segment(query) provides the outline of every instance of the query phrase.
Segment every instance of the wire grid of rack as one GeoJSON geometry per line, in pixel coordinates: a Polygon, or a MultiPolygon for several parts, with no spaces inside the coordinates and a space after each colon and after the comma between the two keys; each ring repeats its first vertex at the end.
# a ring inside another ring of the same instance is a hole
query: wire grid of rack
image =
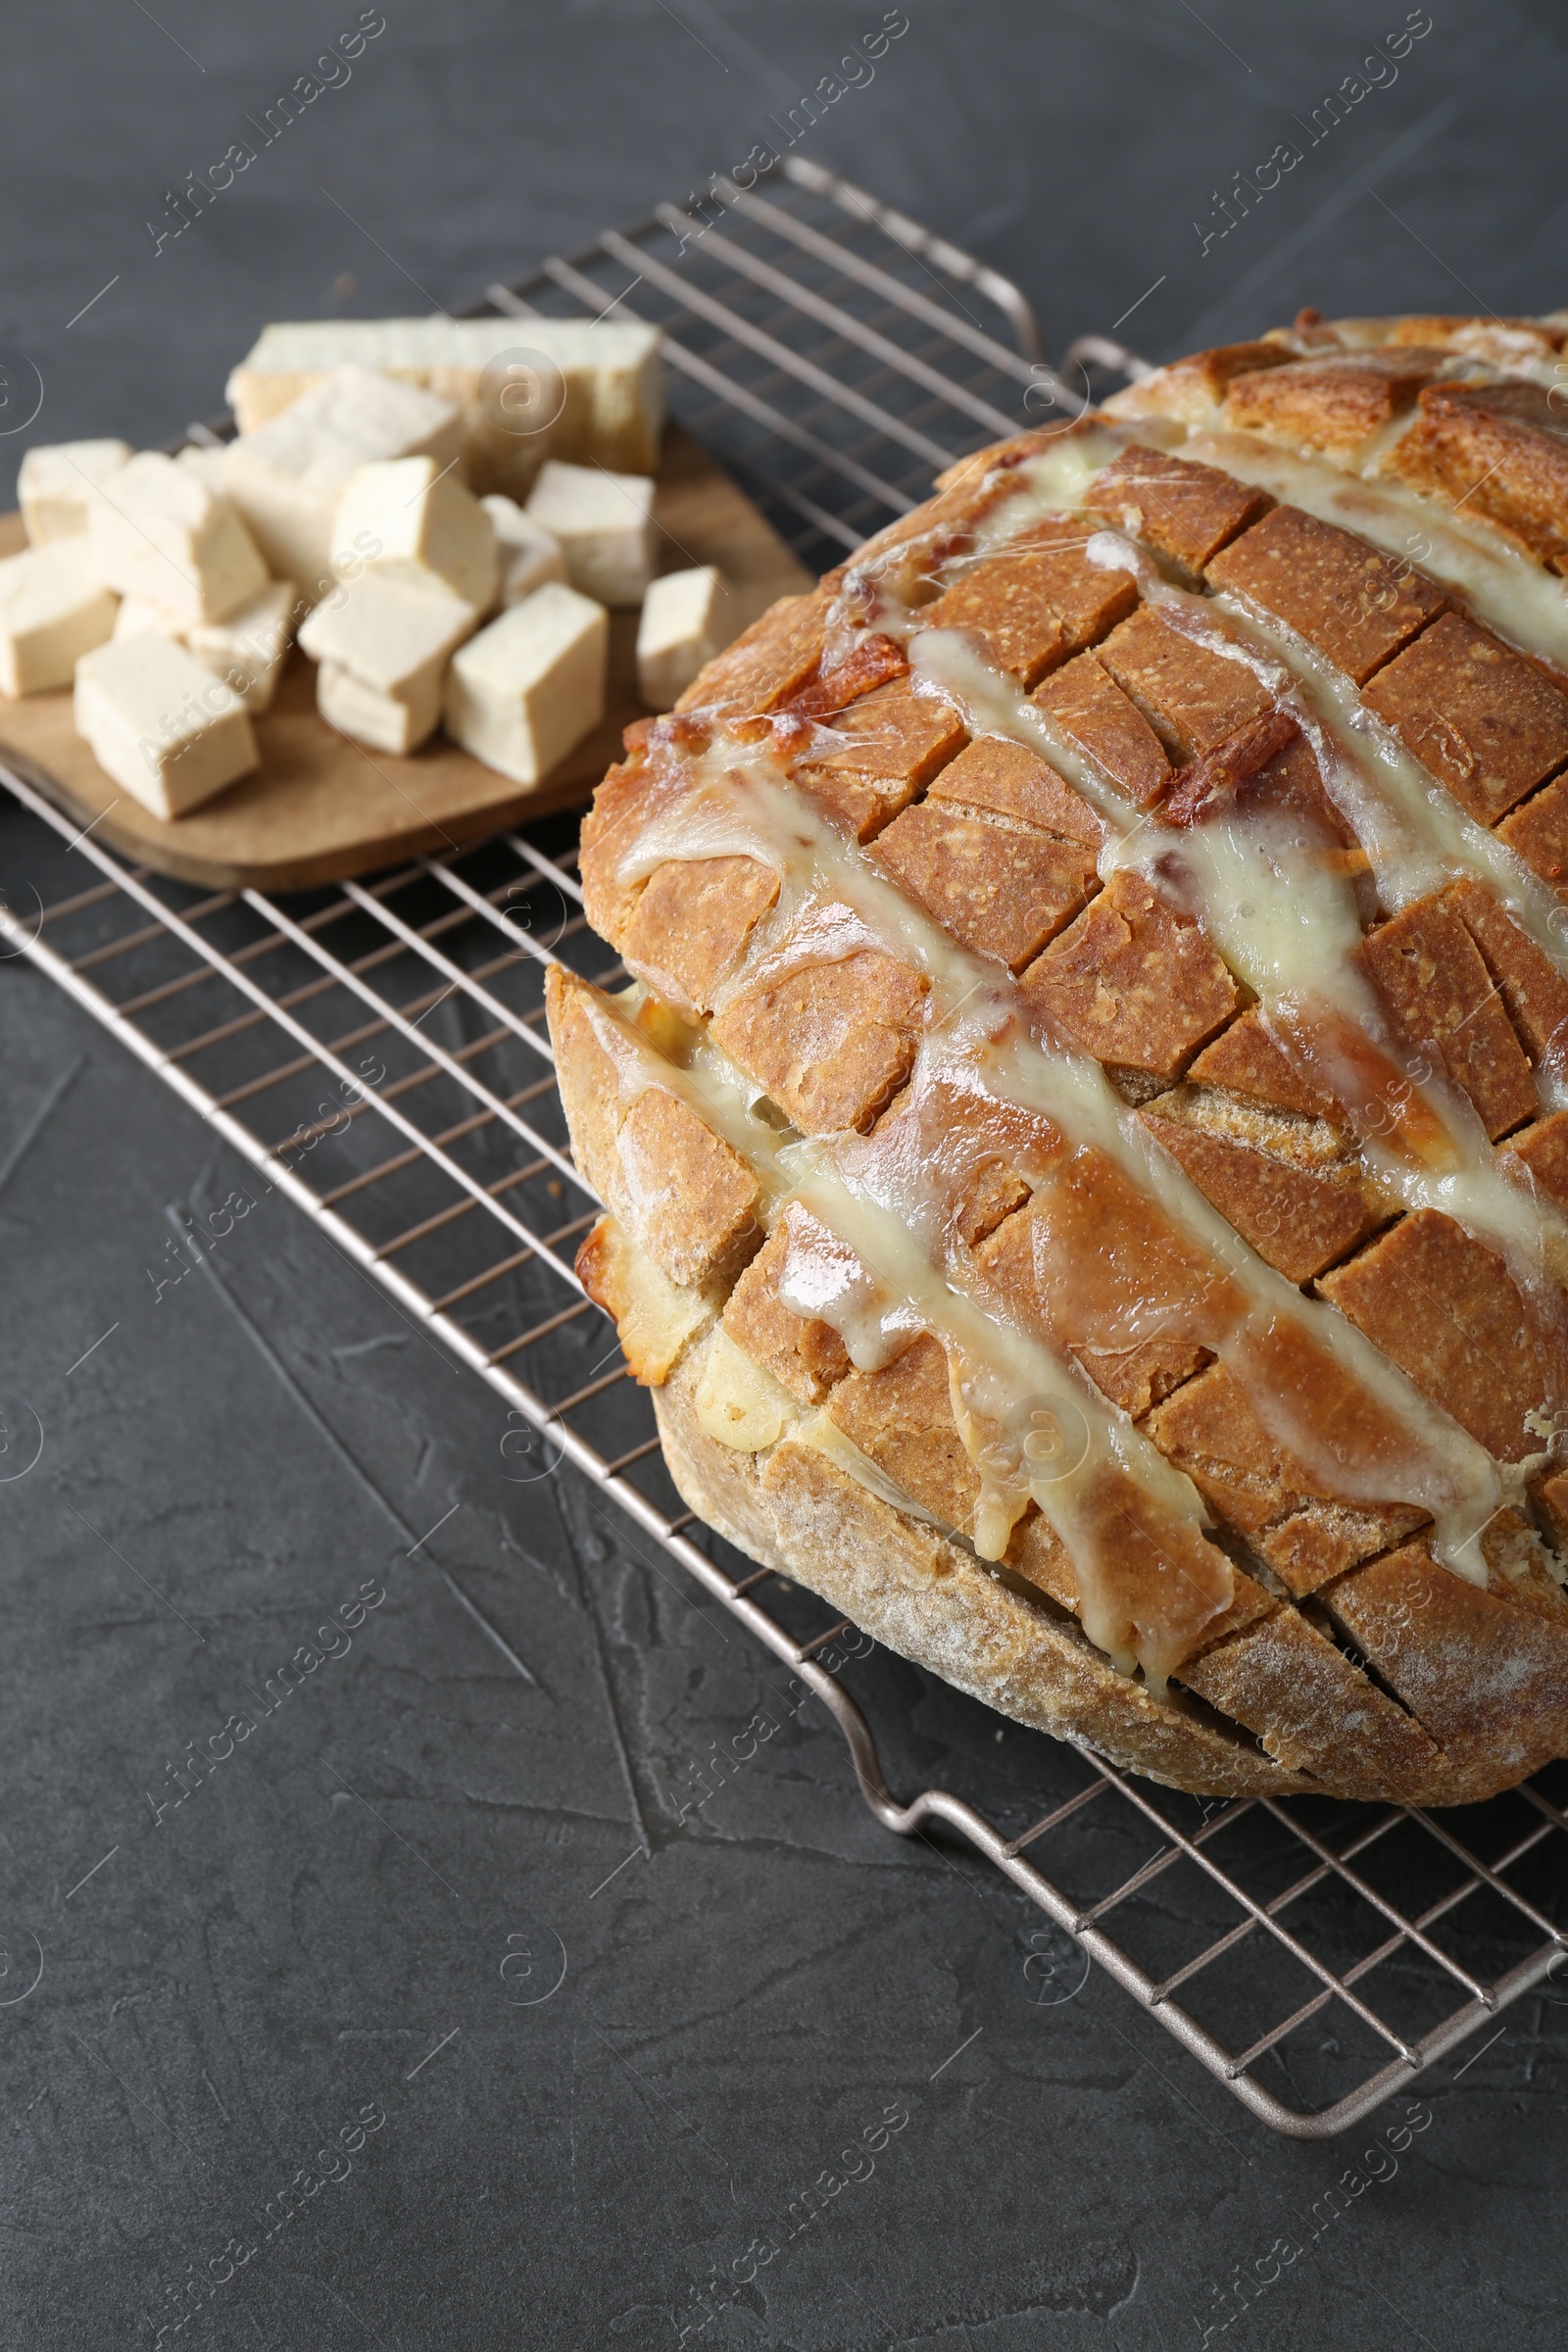
{"type": "MultiPolygon", "coordinates": [[[[876,1729],[879,1662],[837,1664],[821,1605],[738,1555],[683,1509],[661,1459],[649,1408],[576,1280],[571,1257],[598,1205],[572,1164],[543,1020],[543,972],[556,957],[603,984],[624,976],[585,924],[569,817],[282,901],[253,890],[202,891],[132,866],[61,816],[22,771],[0,767],[21,811],[5,823],[11,874],[0,913],[6,956],[25,955],[249,1160],[258,1181],[223,1210],[231,1221],[283,1195],[436,1342],[501,1395],[517,1422],[505,1446],[519,1481],[570,1463],[808,1685],[843,1729],[866,1803],[893,1832],[944,1827],[987,1857],[1049,1917],[1025,1971],[1043,2001],[1066,1991],[1086,1952],[1271,2129],[1315,2138],[1348,2128],[1529,1991],[1568,1998],[1568,1766],[1484,1806],[1443,1816],[1317,1799],[1201,1802],[1124,1776],[1089,1752],[1028,1734],[1000,1780],[986,1711],[954,1697],[957,1759],[982,1800],[929,1788],[901,1803],[883,1770],[903,1728],[887,1705],[876,1729]]],[[[1024,403],[1043,382],[1065,414],[1079,404],[1040,365],[1032,318],[1016,290],[842,182],[794,159],[679,253],[683,217],[670,212],[489,296],[495,311],[620,307],[665,325],[680,419],[733,467],[808,558],[840,551],[919,497],[933,468],[1030,416],[1024,403]]]]}

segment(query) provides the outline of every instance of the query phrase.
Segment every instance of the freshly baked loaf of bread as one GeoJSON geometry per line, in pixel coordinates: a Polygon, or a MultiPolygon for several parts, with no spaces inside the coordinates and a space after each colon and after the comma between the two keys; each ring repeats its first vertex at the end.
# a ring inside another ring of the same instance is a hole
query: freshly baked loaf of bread
{"type": "Polygon", "coordinates": [[[668,1466],[689,1505],[758,1561],[815,1589],[881,1641],[1009,1714],[1195,1792],[1310,1791],[1429,1805],[1476,1801],[1568,1751],[1568,318],[1324,320],[1304,312],[1293,327],[1161,368],[1078,421],[978,452],[810,594],[782,602],[704,672],[671,715],[633,727],[582,831],[585,906],[631,978],[613,994],[553,969],[549,1014],[574,1153],[607,1207],[578,1263],[655,1401],[668,1466]]]}

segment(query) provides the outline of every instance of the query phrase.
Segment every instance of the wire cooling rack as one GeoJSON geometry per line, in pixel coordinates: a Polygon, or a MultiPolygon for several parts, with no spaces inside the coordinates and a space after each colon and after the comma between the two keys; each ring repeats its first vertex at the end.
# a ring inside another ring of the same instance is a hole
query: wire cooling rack
{"type": "MultiPolygon", "coordinates": [[[[978,1849],[1041,1909],[1024,1974],[1042,2003],[1075,1990],[1089,1955],[1262,2121],[1293,2136],[1325,2137],[1355,2123],[1528,1992],[1568,1999],[1568,1766],[1488,1805],[1441,1815],[1306,1798],[1217,1803],[1159,1790],[1075,1748],[1020,1732],[1002,1776],[987,1711],[946,1692],[970,1799],[934,1788],[898,1802],[883,1767],[905,1735],[880,1657],[843,1663],[820,1604],[741,1557],[682,1509],[662,1463],[649,1410],[571,1268],[597,1204],[571,1161],[542,1015],[543,971],[558,956],[600,983],[621,975],[585,924],[570,818],[285,900],[250,890],[204,893],[131,865],[57,813],[23,772],[0,769],[21,809],[6,820],[5,956],[25,955],[234,1147],[255,1173],[191,1239],[219,1242],[273,1191],[287,1198],[410,1318],[505,1398],[516,1424],[503,1446],[519,1484],[569,1461],[801,1678],[842,1727],[866,1803],[896,1833],[945,1829],[978,1849]]],[[[744,481],[808,563],[829,560],[924,495],[932,472],[982,441],[1082,405],[1043,362],[1033,316],[1015,288],[845,182],[792,157],[780,172],[692,218],[670,210],[488,297],[509,316],[616,307],[664,326],[678,417],[744,481]]],[[[1130,356],[1097,338],[1073,348],[1092,365],[1137,370],[1130,356]]]]}

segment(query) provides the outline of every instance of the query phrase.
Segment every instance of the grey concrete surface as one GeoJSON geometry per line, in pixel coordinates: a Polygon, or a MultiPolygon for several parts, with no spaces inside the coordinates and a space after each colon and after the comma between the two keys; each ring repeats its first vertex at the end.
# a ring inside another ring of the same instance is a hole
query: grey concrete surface
{"type": "MultiPolygon", "coordinates": [[[[690,1766],[778,1693],[766,1657],[700,1611],[566,1472],[520,1496],[505,1480],[500,1400],[439,1358],[281,1201],[218,1267],[150,1304],[170,1205],[234,1182],[238,1164],[166,1090],[26,965],[0,965],[0,1462],[21,1462],[37,1414],[42,1456],[1,1485],[0,2033],[8,2161],[0,2340],[22,2352],[189,2344],[222,2352],[513,2352],[513,2347],[921,2347],[965,2352],[1237,2345],[1552,2352],[1564,2341],[1565,2007],[1532,1998],[1420,2085],[1422,2128],[1315,2236],[1313,2203],[1399,2127],[1404,2099],[1338,2146],[1273,2138],[1098,1973],[1058,2004],[1025,1971],[1039,1918],[962,1849],[890,1838],[860,1806],[838,1733],[810,1703],[699,1814],[680,1815],[690,1766]],[[265,1679],[333,1610],[354,1629],[307,1687],[264,1716],[265,1679]],[[791,2202],[882,2119],[874,2167],[791,2238],[791,2202]],[[176,1807],[167,1765],[247,1706],[256,1729],[176,1807]],[[1230,2288],[1282,2239],[1298,2248],[1245,2309],[1230,2288]],[[740,2283],[722,2312],[695,2297],[715,2270],[740,2283]]],[[[0,199],[8,228],[0,340],[43,384],[38,419],[0,447],[98,430],[152,441],[218,406],[226,369],[265,318],[447,305],[733,163],[880,11],[656,0],[384,7],[385,31],[183,236],[153,249],[168,191],[211,165],[358,10],[20,0],[0,82],[0,199]]],[[[1406,12],[1135,0],[940,8],[909,0],[910,30],[813,136],[820,158],[974,248],[1030,293],[1053,345],[1117,320],[1154,356],[1321,307],[1543,309],[1565,301],[1561,12],[1433,0],[1431,31],[1316,144],[1295,130],[1406,12]],[[1293,136],[1303,161],[1223,237],[1223,190],[1293,136]]],[[[891,1660],[870,1684],[906,1776],[1004,1788],[1014,1752],[980,1714],[891,1660]]],[[[24,879],[37,845],[15,812],[0,815],[0,874],[24,879]]]]}

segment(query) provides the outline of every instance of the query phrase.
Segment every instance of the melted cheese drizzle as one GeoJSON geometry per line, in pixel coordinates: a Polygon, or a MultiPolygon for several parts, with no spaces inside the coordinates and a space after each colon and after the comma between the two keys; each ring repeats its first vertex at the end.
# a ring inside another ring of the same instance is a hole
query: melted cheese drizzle
{"type": "Polygon", "coordinates": [[[1475,615],[1515,646],[1568,670],[1568,583],[1455,510],[1445,514],[1432,498],[1396,482],[1348,473],[1327,460],[1295,454],[1247,433],[1220,431],[1172,442],[1185,458],[1215,466],[1322,521],[1351,530],[1394,558],[1412,563],[1460,595],[1475,615]]]}
{"type": "MultiPolygon", "coordinates": [[[[595,1033],[614,1068],[623,1106],[650,1086],[676,1093],[749,1164],[762,1186],[761,1222],[772,1228],[786,1200],[799,1200],[853,1256],[791,1247],[781,1288],[787,1305],[837,1330],[857,1369],[876,1370],[921,1331],[938,1337],[948,1353],[955,1418],[982,1484],[968,1529],[943,1531],[970,1542],[981,1559],[1001,1560],[1017,1521],[1033,1499],[1075,1561],[1084,1632],[1126,1673],[1140,1665],[1156,1690],[1202,1629],[1231,1604],[1235,1582],[1226,1556],[1201,1539],[1208,1515],[1195,1487],[1066,1360],[1042,1340],[993,1318],[945,1279],[931,1256],[927,1233],[839,1167],[831,1141],[781,1135],[756,1112],[757,1089],[709,1038],[697,1034],[685,1060],[671,1061],[631,1026],[620,1005],[586,999],[595,1033]],[[1106,1476],[1130,1478],[1149,1506],[1137,1531],[1153,1542],[1167,1575],[1165,1589],[1127,1641],[1127,1620],[1107,1559],[1103,1559],[1106,1476]],[[1056,1432],[1072,1439],[1042,1465],[1035,1443],[1042,1409],[1056,1432]]],[[[886,1501],[931,1521],[820,1409],[813,1412],[761,1374],[767,1395],[755,1436],[773,1443],[787,1425],[886,1501]]]]}
{"type": "MultiPolygon", "coordinates": [[[[1287,708],[1293,684],[1341,756],[1324,765],[1324,782],[1371,861],[1382,900],[1391,912],[1458,876],[1477,880],[1499,900],[1562,974],[1568,977],[1568,914],[1550,887],[1508,846],[1467,814],[1450,793],[1361,702],[1353,684],[1294,632],[1232,592],[1196,596],[1169,584],[1134,534],[1091,529],[1089,559],[1138,575],[1142,594],[1214,652],[1236,660],[1239,642],[1256,657],[1249,664],[1287,708]],[[1212,626],[1216,612],[1232,623],[1232,636],[1212,626]]],[[[1323,462],[1297,458],[1234,433],[1203,454],[1195,440],[1185,451],[1282,496],[1402,556],[1409,548],[1373,532],[1364,515],[1331,512],[1325,484],[1348,496],[1383,501],[1396,517],[1410,513],[1432,536],[1442,532],[1470,548],[1469,533],[1434,517],[1430,505],[1412,492],[1364,484],[1323,462]],[[1232,443],[1250,443],[1276,470],[1269,480],[1229,463],[1232,443]],[[1301,493],[1319,481],[1318,501],[1301,493]]],[[[976,544],[989,554],[1049,515],[1082,511],[1092,479],[1129,445],[1164,446],[1167,435],[1094,426],[1019,466],[1020,489],[985,516],[976,544]]],[[[1524,649],[1568,665],[1568,585],[1507,548],[1475,540],[1478,564],[1489,558],[1508,583],[1509,612],[1498,594],[1475,607],[1524,649]]],[[[906,636],[919,626],[918,611],[877,622],[886,634],[906,636]]],[[[1469,595],[1456,559],[1451,572],[1424,558],[1421,566],[1469,595]]],[[[1070,779],[1088,793],[1083,776],[1101,776],[1079,754],[1070,779]]]]}
{"type": "MultiPolygon", "coordinates": [[[[1167,895],[1173,872],[1186,886],[1177,893],[1229,965],[1255,991],[1275,1041],[1320,1089],[1343,1096],[1347,1071],[1311,1041],[1325,1009],[1368,1039],[1387,1062],[1391,1041],[1378,1000],[1359,965],[1361,927],[1348,885],[1322,864],[1289,857],[1289,828],[1264,809],[1174,832],[1156,824],[1114,789],[1013,680],[981,660],[963,636],[920,629],[918,611],[879,620],[885,632],[912,637],[911,665],[958,709],[971,732],[1003,733],[1044,754],[1082,792],[1108,827],[1101,877],[1128,864],[1167,895]]],[[[1393,912],[1462,875],[1497,898],[1559,970],[1568,975],[1561,904],[1524,862],[1470,816],[1360,702],[1352,683],[1298,637],[1233,595],[1195,596],[1164,581],[1147,552],[1123,533],[1092,532],[1084,552],[1098,566],[1134,573],[1146,602],[1209,652],[1247,665],[1312,742],[1326,789],[1368,857],[1383,904],[1393,912]]],[[[1467,1101],[1434,1075],[1414,1080],[1408,1065],[1403,1080],[1446,1144],[1439,1168],[1389,1149],[1363,1127],[1359,1140],[1367,1171],[1407,1207],[1440,1209],[1499,1253],[1546,1327],[1568,1337],[1568,1220],[1529,1183],[1504,1174],[1467,1101]]],[[[1040,518],[1081,507],[1088,485],[1121,439],[1091,427],[1018,467],[1024,483],[985,518],[985,549],[1000,548],[1040,518]]],[[[1547,1107],[1568,1102],[1568,1078],[1557,1068],[1537,1074],[1547,1107]]]]}
{"type": "MultiPolygon", "coordinates": [[[[964,1084],[1046,1118],[1074,1147],[1099,1149],[1239,1286],[1249,1312],[1214,1351],[1240,1374],[1282,1329],[1303,1332],[1369,1392],[1399,1439],[1347,1449],[1265,1379],[1246,1383],[1269,1434],[1331,1489],[1358,1501],[1411,1501],[1435,1519],[1434,1549],[1455,1572],[1485,1583],[1476,1538],[1506,1496],[1518,1496],[1542,1457],[1503,1470],[1343,1318],[1273,1274],[1152,1140],[1090,1058],[1018,1036],[1009,976],[965,956],[791,791],[769,748],[722,746],[684,767],[679,795],[646,821],[620,878],[631,881],[668,858],[750,855],[781,873],[781,896],[718,1004],[796,966],[890,946],[931,980],[934,1013],[911,1084],[964,1084]]],[[[949,1351],[956,1420],[983,1485],[972,1533],[980,1557],[1000,1558],[1018,1516],[1033,1497],[1078,1566],[1086,1632],[1121,1662],[1099,1524],[1086,1502],[1108,1463],[1123,1467],[1170,1523],[1203,1524],[1197,1492],[1059,1350],[1017,1329],[995,1298],[967,1296],[973,1274],[932,1229],[930,1201],[851,1139],[782,1142],[755,1110],[756,1089],[707,1041],[682,1072],[710,1122],[763,1174],[774,1213],[786,1192],[799,1198],[869,1271],[870,1287],[824,1279],[822,1265],[789,1252],[786,1300],[835,1326],[861,1369],[886,1361],[900,1332],[933,1331],[949,1351]],[[1084,1453],[1068,1472],[1042,1480],[1025,1474],[1021,1415],[1043,1393],[1083,1420],[1084,1453]]],[[[980,661],[965,637],[921,629],[918,612],[893,607],[877,616],[881,632],[909,640],[914,674],[957,707],[971,733],[1003,733],[1047,755],[1105,821],[1102,878],[1124,864],[1183,896],[1227,961],[1255,992],[1284,1048],[1310,1066],[1311,1008],[1325,1004],[1387,1047],[1381,1008],[1357,966],[1361,921],[1345,879],[1293,858],[1288,825],[1262,811],[1183,831],[1154,830],[1013,682],[980,661]]],[[[1487,886],[1561,969],[1568,969],[1554,894],[1448,796],[1361,705],[1350,683],[1278,623],[1233,597],[1198,598],[1170,586],[1125,537],[1097,532],[1090,560],[1132,571],[1169,623],[1253,669],[1312,741],[1327,790],[1365,851],[1391,912],[1462,874],[1487,886]]],[[[1038,518],[1080,509],[1092,479],[1128,445],[1175,446],[1426,567],[1520,648],[1568,664],[1568,597],[1536,566],[1417,496],[1237,434],[1197,435],[1161,419],[1079,429],[1025,466],[974,535],[979,556],[1004,545],[1038,518]]],[[[1437,1207],[1496,1248],[1546,1313],[1561,1316],[1564,1221],[1501,1176],[1468,1104],[1428,1081],[1421,1090],[1450,1148],[1440,1170],[1362,1136],[1366,1165],[1404,1205],[1437,1207]]],[[[819,1412],[799,1426],[880,1493],[890,1484],[819,1412]]],[[[1157,1684],[1163,1647],[1158,1629],[1140,1628],[1139,1653],[1157,1684]]],[[[1203,1599],[1199,1620],[1225,1605],[1218,1592],[1203,1599]]]]}
{"type": "MultiPolygon", "coordinates": [[[[1269,1434],[1329,1491],[1359,1502],[1407,1502],[1432,1516],[1437,1556],[1473,1582],[1486,1582],[1476,1538],[1500,1506],[1522,1489],[1529,1464],[1502,1472],[1458,1424],[1430,1401],[1337,1310],[1307,1298],[1264,1264],[1156,1145],[1089,1055],[1023,1037],[1011,975],[965,954],[789,786],[768,745],[717,745],[665,777],[617,870],[624,885],[669,860],[751,856],[781,874],[780,897],[716,1006],[802,964],[875,947],[926,973],[933,1012],[917,1060],[913,1083],[962,1082],[993,1102],[1036,1111],[1078,1149],[1100,1150],[1217,1267],[1219,1287],[1240,1305],[1219,1313],[1201,1340],[1234,1370],[1269,1434]],[[1309,1404],[1264,1371],[1293,1336],[1371,1397],[1365,1427],[1318,1427],[1309,1404]]],[[[927,631],[914,649],[921,662],[939,661],[943,695],[955,695],[955,666],[969,668],[969,716],[977,731],[1013,732],[1023,704],[1040,725],[1035,748],[1047,750],[1049,722],[951,631],[927,631]]],[[[916,1236],[929,1221],[929,1187],[898,1185],[862,1152],[856,1196],[825,1221],[870,1263],[879,1247],[850,1210],[877,1186],[898,1227],[916,1236]]],[[[1134,1473],[1146,1494],[1175,1474],[1152,1446],[1134,1473]]],[[[829,1139],[809,1149],[839,1166],[859,1140],[829,1139]]],[[[995,1332],[1004,1308],[990,1298],[986,1329],[995,1332]]],[[[1095,778],[1096,805],[1117,799],[1095,778]]],[[[1054,1527],[1053,1502],[1037,1497],[1054,1527]]]]}

